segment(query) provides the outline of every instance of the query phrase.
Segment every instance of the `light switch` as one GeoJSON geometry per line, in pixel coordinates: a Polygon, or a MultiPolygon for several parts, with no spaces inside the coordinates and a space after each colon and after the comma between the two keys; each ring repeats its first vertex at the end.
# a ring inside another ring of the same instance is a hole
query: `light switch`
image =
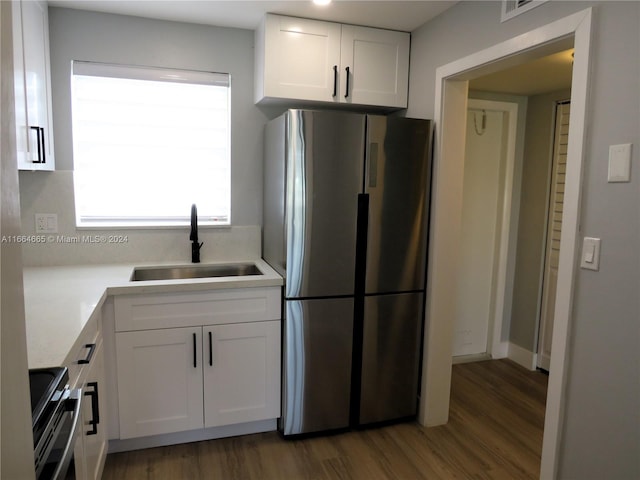
{"type": "Polygon", "coordinates": [[[581,263],[581,268],[595,270],[599,270],[600,244],[601,240],[598,238],[585,237],[583,240],[582,256],[581,263]]]}
{"type": "Polygon", "coordinates": [[[631,150],[632,144],[611,145],[609,148],[609,159],[608,182],[630,182],[631,156],[631,150]]]}

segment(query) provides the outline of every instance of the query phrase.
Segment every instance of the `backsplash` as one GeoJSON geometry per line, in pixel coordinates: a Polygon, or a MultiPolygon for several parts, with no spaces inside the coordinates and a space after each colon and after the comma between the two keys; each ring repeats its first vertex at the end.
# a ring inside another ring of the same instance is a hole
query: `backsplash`
{"type": "MultiPolygon", "coordinates": [[[[120,263],[166,261],[181,263],[189,263],[191,259],[191,245],[189,239],[189,225],[181,228],[139,229],[77,229],[75,225],[73,171],[56,171],[52,172],[20,172],[20,191],[22,231],[27,240],[22,245],[24,266],[40,266],[86,264],[111,264],[120,263]],[[35,231],[35,213],[58,214],[58,232],[44,235],[35,231]]],[[[208,262],[255,258],[261,257],[261,227],[257,226],[234,226],[227,228],[214,228],[200,227],[199,238],[204,244],[201,250],[201,262],[208,262]]],[[[114,196],[118,188],[114,185],[114,196]]]]}

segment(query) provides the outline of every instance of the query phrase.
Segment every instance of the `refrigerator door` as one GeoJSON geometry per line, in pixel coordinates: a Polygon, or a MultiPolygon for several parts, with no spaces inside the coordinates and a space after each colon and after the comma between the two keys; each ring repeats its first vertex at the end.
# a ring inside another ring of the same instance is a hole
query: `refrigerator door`
{"type": "Polygon", "coordinates": [[[365,193],[369,194],[369,226],[367,242],[367,254],[365,292],[369,294],[421,290],[425,288],[427,223],[429,205],[431,130],[431,121],[371,115],[367,117],[367,160],[365,176],[365,193]]]}
{"type": "Polygon", "coordinates": [[[415,415],[417,411],[421,337],[424,293],[405,293],[407,294],[370,296],[365,297],[364,312],[363,347],[359,424],[365,424],[397,419],[415,415]]]}
{"type": "Polygon", "coordinates": [[[285,297],[290,298],[329,297],[354,294],[357,206],[357,195],[362,191],[362,177],[364,158],[364,138],[365,116],[349,113],[290,110],[287,117],[286,174],[286,276],[285,297]]]}
{"type": "Polygon", "coordinates": [[[285,301],[285,319],[283,339],[283,371],[282,416],[280,420],[280,429],[284,435],[291,435],[344,428],[349,426],[353,324],[353,298],[348,298],[334,299],[292,300],[285,301]]]}

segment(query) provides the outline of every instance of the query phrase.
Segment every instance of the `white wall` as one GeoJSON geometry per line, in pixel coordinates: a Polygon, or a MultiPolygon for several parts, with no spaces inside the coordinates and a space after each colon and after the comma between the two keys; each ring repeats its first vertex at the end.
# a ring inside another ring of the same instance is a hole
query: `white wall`
{"type": "Polygon", "coordinates": [[[408,116],[433,118],[435,99],[435,74],[436,68],[588,7],[594,6],[593,41],[590,103],[588,109],[585,166],[581,217],[582,235],[602,238],[601,266],[599,272],[578,270],[570,332],[565,412],[559,462],[559,478],[594,478],[623,479],[640,477],[640,363],[638,359],[640,348],[639,324],[640,260],[638,249],[640,242],[640,177],[638,173],[640,117],[639,86],[640,2],[583,2],[554,0],[504,23],[500,22],[500,2],[461,2],[413,33],[408,116]],[[607,159],[609,144],[634,143],[632,182],[620,184],[607,184],[607,159]]]}
{"type": "MultiPolygon", "coordinates": [[[[33,233],[35,228],[34,213],[57,213],[59,217],[59,233],[70,236],[98,233],[94,231],[76,231],[75,226],[72,174],[73,169],[70,100],[70,75],[71,59],[157,66],[225,72],[231,73],[232,82],[232,134],[231,141],[232,229],[202,229],[200,237],[205,244],[201,251],[203,261],[228,259],[246,255],[260,255],[260,226],[262,222],[262,144],[265,113],[253,105],[253,31],[154,20],[50,7],[49,14],[55,148],[57,171],[52,173],[20,172],[23,230],[25,234],[33,233]]],[[[67,245],[56,242],[25,246],[24,258],[27,265],[145,261],[161,260],[190,261],[190,251],[187,227],[175,230],[127,230],[128,242],[120,245],[67,245]]],[[[117,196],[118,185],[113,185],[113,192],[117,196]]]]}

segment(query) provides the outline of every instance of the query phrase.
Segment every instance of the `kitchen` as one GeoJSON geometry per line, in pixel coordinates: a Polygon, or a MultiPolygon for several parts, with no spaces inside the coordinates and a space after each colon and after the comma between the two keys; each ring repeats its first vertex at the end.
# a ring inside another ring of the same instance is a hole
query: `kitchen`
{"type": "MultiPolygon", "coordinates": [[[[637,269],[629,271],[638,255],[630,247],[637,243],[637,184],[600,185],[602,174],[594,175],[609,144],[637,141],[637,104],[623,100],[637,92],[637,4],[604,2],[551,2],[500,25],[499,2],[463,2],[413,32],[408,117],[433,118],[434,69],[438,66],[595,4],[597,26],[607,32],[596,39],[604,52],[595,56],[594,102],[605,89],[616,91],[615,106],[601,99],[590,125],[595,135],[588,148],[587,188],[583,196],[583,221],[593,233],[609,239],[606,261],[620,263],[603,279],[605,271],[584,273],[574,301],[575,332],[573,351],[581,363],[572,360],[566,422],[559,465],[564,476],[574,476],[583,468],[610,474],[636,471],[625,453],[637,447],[637,416],[631,405],[638,392],[636,365],[637,338],[633,318],[637,318],[637,303],[633,300],[638,280],[637,269]],[[609,387],[625,393],[606,399],[616,405],[611,411],[627,412],[632,422],[599,410],[598,432],[586,435],[581,425],[593,421],[590,411],[595,407],[583,399],[584,395],[596,402],[599,396],[590,376],[594,371],[606,376],[609,387]],[[597,298],[597,311],[617,311],[617,330],[602,332],[604,317],[592,312],[597,298]],[[467,41],[455,35],[455,29],[471,30],[467,41]],[[610,74],[610,69],[624,67],[630,71],[624,75],[610,74]],[[585,466],[584,456],[592,458],[595,465],[585,466]],[[620,291],[614,292],[604,285],[620,285],[620,291]],[[607,437],[619,439],[605,444],[599,439],[607,437]],[[614,107],[628,114],[614,115],[614,107]],[[591,349],[601,352],[591,360],[591,349]],[[605,375],[613,369],[618,376],[605,375]],[[605,227],[612,237],[604,237],[605,227]],[[603,453],[585,455],[593,450],[603,453]],[[623,208],[622,214],[612,208],[623,208]]],[[[234,77],[232,125],[242,125],[242,132],[232,144],[234,153],[232,183],[233,226],[225,231],[201,229],[203,262],[224,261],[260,251],[262,163],[262,131],[265,121],[276,116],[280,108],[253,106],[253,72],[253,58],[253,31],[205,27],[52,8],[50,22],[52,41],[52,74],[56,162],[60,171],[43,174],[25,172],[20,174],[22,234],[32,233],[34,213],[57,211],[60,234],[76,235],[71,175],[70,108],[68,89],[68,62],[77,58],[137,64],[161,64],[165,55],[179,57],[179,66],[186,68],[210,68],[213,61],[217,70],[229,71],[234,77]],[[194,47],[204,43],[225,48],[194,47]]],[[[104,264],[117,257],[118,263],[155,261],[158,256],[168,260],[187,262],[189,258],[187,231],[129,232],[127,245],[75,246],[52,244],[43,249],[35,245],[23,245],[25,266],[77,264],[104,264]]],[[[5,316],[3,311],[3,343],[5,339],[5,316]]],[[[3,352],[3,388],[5,357],[3,352]]]]}

